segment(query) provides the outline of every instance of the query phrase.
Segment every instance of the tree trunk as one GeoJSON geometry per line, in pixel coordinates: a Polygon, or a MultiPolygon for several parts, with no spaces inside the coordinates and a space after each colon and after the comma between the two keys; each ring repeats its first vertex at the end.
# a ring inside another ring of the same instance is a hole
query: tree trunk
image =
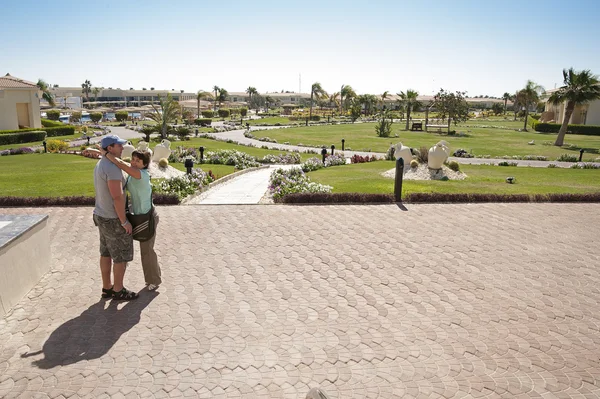
{"type": "Polygon", "coordinates": [[[526,131],[527,131],[528,114],[528,106],[525,106],[525,115],[524,126],[523,130],[526,131]]]}
{"type": "Polygon", "coordinates": [[[198,97],[197,110],[197,118],[200,118],[200,100],[198,97]]]}
{"type": "Polygon", "coordinates": [[[343,113],[343,96],[340,92],[340,115],[344,114],[343,113]]]}
{"type": "Polygon", "coordinates": [[[309,120],[312,120],[313,101],[313,93],[311,90],[311,101],[310,105],[309,120]]]}
{"type": "Polygon", "coordinates": [[[405,130],[409,131],[409,124],[411,109],[410,104],[408,104],[407,107],[407,112],[406,125],[405,130]]]}
{"type": "Polygon", "coordinates": [[[556,146],[562,146],[564,143],[564,138],[566,134],[569,122],[572,115],[575,107],[575,102],[569,101],[566,108],[564,118],[556,140],[554,144],[556,146]]]}
{"type": "Polygon", "coordinates": [[[448,134],[450,134],[451,119],[449,115],[448,118],[448,134]]]}
{"type": "Polygon", "coordinates": [[[504,108],[504,115],[506,115],[507,107],[507,101],[509,100],[505,99],[504,108]]]}

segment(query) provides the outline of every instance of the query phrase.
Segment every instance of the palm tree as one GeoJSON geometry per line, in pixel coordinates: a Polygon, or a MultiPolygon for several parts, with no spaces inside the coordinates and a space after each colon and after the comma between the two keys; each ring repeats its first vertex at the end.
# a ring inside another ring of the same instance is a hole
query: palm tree
{"type": "Polygon", "coordinates": [[[356,97],[356,93],[350,85],[343,85],[341,86],[340,97],[340,113],[342,113],[345,108],[344,99],[346,99],[346,104],[351,99],[355,97],[356,97]]]}
{"type": "Polygon", "coordinates": [[[415,90],[408,89],[406,92],[401,92],[397,94],[400,98],[401,103],[404,108],[405,106],[406,112],[406,123],[405,130],[409,130],[410,114],[412,109],[418,108],[422,106],[421,102],[418,101],[418,97],[419,93],[415,90]]]}
{"type": "Polygon", "coordinates": [[[522,102],[525,108],[524,130],[527,131],[528,113],[530,108],[532,104],[536,104],[539,102],[540,94],[544,91],[543,87],[528,79],[526,86],[519,92],[522,97],[522,102]]]}
{"type": "Polygon", "coordinates": [[[148,114],[147,117],[156,122],[160,130],[161,138],[167,138],[167,133],[168,123],[175,121],[179,115],[180,109],[178,102],[173,99],[170,92],[165,99],[158,94],[159,106],[152,104],[153,112],[148,114]]]}
{"type": "Polygon", "coordinates": [[[197,117],[200,118],[200,101],[203,99],[210,98],[212,97],[211,93],[206,92],[202,90],[199,90],[197,93],[197,117]]]}
{"type": "Polygon", "coordinates": [[[98,95],[101,91],[103,88],[98,87],[94,87],[92,90],[92,93],[93,91],[95,98],[95,100],[97,103],[98,95]]]}
{"type": "Polygon", "coordinates": [[[504,115],[506,115],[507,106],[507,102],[513,100],[513,96],[510,93],[506,92],[505,92],[502,97],[502,98],[504,101],[504,115]]]}
{"type": "MultiPolygon", "coordinates": [[[[259,94],[258,93],[257,89],[255,87],[249,86],[246,90],[246,92],[249,96],[249,100],[248,103],[250,107],[251,102],[255,95],[259,94]]],[[[258,105],[257,106],[258,108],[258,105]]]]}
{"type": "Polygon", "coordinates": [[[48,102],[51,107],[55,107],[55,103],[54,98],[50,92],[50,90],[49,86],[43,79],[39,79],[37,83],[37,85],[39,89],[42,93],[42,98],[48,102]]]}
{"type": "Polygon", "coordinates": [[[269,104],[273,104],[274,102],[274,101],[272,97],[267,95],[268,96],[265,96],[266,110],[267,114],[269,110],[269,104]]]}
{"type": "Polygon", "coordinates": [[[92,87],[92,85],[90,81],[89,80],[85,80],[85,82],[80,86],[82,86],[82,90],[86,97],[87,101],[89,101],[89,95],[91,91],[92,87]]]}
{"type": "Polygon", "coordinates": [[[227,90],[223,88],[219,88],[218,93],[218,97],[219,105],[220,107],[223,102],[227,101],[227,99],[228,95],[229,95],[227,90]]]}
{"type": "Polygon", "coordinates": [[[600,99],[600,83],[597,76],[592,74],[590,70],[583,70],[577,73],[573,68],[569,68],[569,70],[563,69],[564,86],[561,87],[550,96],[548,100],[552,105],[558,105],[567,102],[563,121],[554,145],[558,146],[562,146],[564,142],[564,137],[566,133],[570,119],[576,106],[586,104],[594,100],[600,99]]]}
{"type": "Polygon", "coordinates": [[[385,101],[388,97],[389,95],[389,91],[384,91],[384,93],[382,93],[380,101],[381,101],[381,103],[382,111],[385,106],[385,101]]]}
{"type": "Polygon", "coordinates": [[[340,103],[338,99],[339,95],[340,97],[340,92],[336,92],[332,94],[331,94],[329,98],[329,103],[330,107],[332,110],[332,116],[333,114],[333,109],[336,109],[340,103]]]}
{"type": "Polygon", "coordinates": [[[218,93],[220,89],[216,84],[213,88],[214,96],[214,111],[216,112],[217,107],[218,93]]]}
{"type": "Polygon", "coordinates": [[[313,100],[314,98],[319,99],[327,95],[326,91],[322,88],[320,83],[316,82],[312,84],[311,89],[310,109],[309,116],[309,120],[312,120],[313,100]]]}

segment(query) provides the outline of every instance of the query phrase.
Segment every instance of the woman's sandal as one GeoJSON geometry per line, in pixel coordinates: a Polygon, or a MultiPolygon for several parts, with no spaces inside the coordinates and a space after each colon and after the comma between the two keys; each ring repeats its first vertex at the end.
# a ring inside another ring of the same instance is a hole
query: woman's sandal
{"type": "Polygon", "coordinates": [[[113,287],[109,288],[111,289],[102,289],[102,298],[107,299],[113,298],[113,297],[115,293],[113,289],[113,287]]]}
{"type": "Polygon", "coordinates": [[[127,301],[137,299],[139,295],[136,293],[125,288],[124,287],[121,291],[115,292],[114,291],[113,299],[118,300],[123,300],[127,301]]]}

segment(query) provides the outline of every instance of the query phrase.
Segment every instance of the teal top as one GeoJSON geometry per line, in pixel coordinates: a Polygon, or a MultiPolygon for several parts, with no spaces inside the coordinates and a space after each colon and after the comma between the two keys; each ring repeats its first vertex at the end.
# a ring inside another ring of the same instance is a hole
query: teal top
{"type": "Polygon", "coordinates": [[[144,214],[150,211],[152,204],[151,196],[152,192],[152,188],[148,171],[145,169],[140,169],[141,175],[140,179],[137,179],[130,176],[127,179],[127,183],[126,187],[130,194],[131,198],[131,211],[135,214],[144,214]]]}

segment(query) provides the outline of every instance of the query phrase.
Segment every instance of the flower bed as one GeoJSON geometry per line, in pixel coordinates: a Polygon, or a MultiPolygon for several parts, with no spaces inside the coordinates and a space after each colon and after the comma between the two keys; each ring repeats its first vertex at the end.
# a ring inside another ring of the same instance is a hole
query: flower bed
{"type": "Polygon", "coordinates": [[[152,182],[154,192],[160,194],[175,194],[179,200],[181,200],[199,190],[214,181],[214,177],[211,175],[198,168],[199,169],[193,169],[191,174],[187,174],[183,176],[152,182]]]}
{"type": "Polygon", "coordinates": [[[0,156],[12,155],[29,154],[36,152],[33,148],[29,147],[20,147],[22,148],[17,148],[4,150],[0,151],[0,156]]]}
{"type": "Polygon", "coordinates": [[[330,193],[332,188],[333,187],[311,182],[309,179],[300,168],[293,168],[288,170],[278,169],[270,175],[269,190],[272,195],[275,202],[280,202],[285,195],[295,193],[330,193]]]}
{"type": "Polygon", "coordinates": [[[352,164],[359,163],[363,163],[376,161],[378,158],[372,155],[373,156],[364,156],[364,157],[357,154],[356,154],[351,157],[351,162],[352,164]]]}
{"type": "Polygon", "coordinates": [[[273,155],[269,154],[265,156],[257,162],[264,164],[301,164],[301,157],[299,153],[292,153],[290,154],[283,154],[273,155]]]}

